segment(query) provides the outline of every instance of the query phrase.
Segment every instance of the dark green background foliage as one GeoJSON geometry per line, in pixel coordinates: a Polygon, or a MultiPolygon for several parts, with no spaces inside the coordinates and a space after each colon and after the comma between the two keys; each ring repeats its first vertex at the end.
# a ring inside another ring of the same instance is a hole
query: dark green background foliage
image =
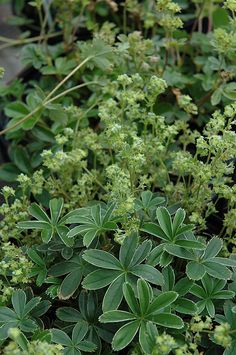
{"type": "Polygon", "coordinates": [[[0,167],[0,179],[6,184],[2,189],[0,232],[1,240],[0,283],[0,345],[2,354],[77,355],[81,354],[184,355],[217,354],[232,355],[236,354],[236,261],[235,252],[236,208],[235,167],[236,145],[235,121],[236,107],[236,19],[236,1],[197,1],[145,0],[105,1],[77,0],[29,1],[13,1],[14,16],[8,21],[21,27],[22,36],[15,40],[0,36],[0,49],[19,45],[20,60],[28,69],[9,84],[0,86],[2,122],[6,122],[0,133],[2,146],[7,144],[6,160],[0,167]]]}

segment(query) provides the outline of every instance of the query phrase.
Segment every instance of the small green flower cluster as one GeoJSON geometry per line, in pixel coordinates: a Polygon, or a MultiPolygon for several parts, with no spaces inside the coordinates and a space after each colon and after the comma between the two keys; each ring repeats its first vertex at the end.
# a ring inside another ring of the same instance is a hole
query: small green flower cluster
{"type": "Polygon", "coordinates": [[[142,33],[139,31],[135,31],[127,35],[123,34],[119,36],[121,43],[126,43],[128,57],[127,55],[126,61],[129,57],[131,68],[132,68],[131,72],[148,72],[151,66],[152,58],[153,58],[152,54],[155,53],[155,49],[153,41],[150,39],[144,39],[142,33]]]}
{"type": "MultiPolygon", "coordinates": [[[[211,331],[212,327],[212,321],[210,317],[206,317],[205,321],[199,316],[194,316],[191,321],[189,325],[189,329],[186,330],[185,339],[185,344],[183,344],[183,340],[180,342],[176,341],[173,336],[165,333],[165,332],[160,335],[156,336],[156,344],[153,349],[152,355],[167,355],[173,353],[176,355],[187,355],[200,354],[198,351],[198,347],[201,341],[201,331],[211,331]]],[[[224,346],[221,341],[220,345],[224,346]]]]}
{"type": "Polygon", "coordinates": [[[215,327],[214,332],[214,338],[215,342],[225,348],[229,348],[230,347],[232,342],[232,338],[230,335],[230,325],[227,323],[223,323],[215,327]]]}
{"type": "MultiPolygon", "coordinates": [[[[5,201],[0,207],[0,213],[3,217],[0,223],[1,232],[0,233],[2,240],[6,241],[12,238],[19,239],[20,235],[19,231],[15,225],[20,221],[26,219],[27,215],[27,209],[30,203],[28,199],[24,198],[16,198],[11,201],[11,197],[14,197],[15,193],[14,189],[10,187],[6,186],[2,189],[2,193],[4,197],[5,201]]],[[[27,178],[28,181],[28,177],[27,178]]]]}
{"type": "Polygon", "coordinates": [[[45,181],[43,174],[43,170],[41,169],[37,170],[36,170],[31,177],[27,176],[28,175],[21,173],[22,174],[18,175],[17,180],[22,190],[23,194],[28,195],[26,194],[30,191],[33,195],[39,195],[42,193],[43,189],[43,185],[45,181]]]}
{"type": "Polygon", "coordinates": [[[234,0],[227,0],[225,1],[224,2],[224,6],[233,12],[236,11],[236,1],[234,0]]]}
{"type": "Polygon", "coordinates": [[[167,88],[167,84],[165,80],[156,76],[152,76],[149,81],[147,85],[147,96],[148,104],[152,107],[156,101],[156,97],[163,93],[167,88]]]}
{"type": "Polygon", "coordinates": [[[222,28],[219,28],[214,31],[214,37],[212,42],[218,52],[222,55],[226,55],[234,50],[235,50],[236,44],[236,35],[234,32],[230,32],[230,33],[226,30],[222,28]]]}
{"type": "MultiPolygon", "coordinates": [[[[202,316],[194,316],[189,324],[189,326],[185,333],[185,344],[183,339],[177,340],[171,335],[164,332],[156,337],[156,343],[153,348],[151,354],[154,355],[166,355],[170,354],[181,355],[199,355],[202,353],[198,351],[202,338],[203,332],[207,333],[214,338],[214,341],[225,349],[230,348],[232,342],[232,338],[230,334],[231,329],[229,323],[223,323],[216,326],[213,330],[213,323],[211,317],[205,317],[205,321],[202,316]]],[[[140,354],[134,350],[133,354],[140,354]]]]}
{"type": "Polygon", "coordinates": [[[30,282],[30,271],[33,265],[32,263],[23,252],[21,248],[17,247],[9,242],[5,243],[2,243],[2,253],[0,265],[1,265],[1,273],[4,277],[8,279],[11,284],[21,284],[21,283],[25,284],[30,282]]]}
{"type": "Polygon", "coordinates": [[[8,303],[14,290],[14,285],[10,286],[5,282],[2,280],[0,280],[0,305],[4,305],[8,303]]]}
{"type": "Polygon", "coordinates": [[[68,169],[80,169],[83,165],[83,160],[86,156],[86,152],[85,152],[80,149],[75,149],[77,150],[73,150],[70,152],[65,152],[62,150],[58,150],[58,151],[54,153],[50,150],[47,150],[43,151],[42,155],[41,155],[43,159],[43,165],[53,172],[62,172],[64,168],[69,174],[68,169]]]}
{"type": "Polygon", "coordinates": [[[168,32],[172,32],[178,28],[182,28],[183,24],[182,20],[178,17],[175,15],[181,11],[181,10],[180,6],[176,3],[170,0],[157,0],[157,2],[156,7],[157,11],[161,13],[161,18],[159,22],[160,25],[168,32]]]}
{"type": "MultiPolygon", "coordinates": [[[[231,208],[226,212],[224,216],[224,226],[226,229],[226,231],[227,235],[232,236],[234,236],[234,233],[236,229],[236,209],[235,207],[231,208]]],[[[235,194],[232,196],[235,196],[236,192],[236,188],[234,185],[231,190],[230,188],[229,194],[231,194],[232,191],[235,194]]],[[[235,206],[235,198],[233,198],[233,202],[232,200],[230,204],[231,204],[234,206],[235,206]]],[[[235,244],[235,240],[231,241],[235,244]]]]}
{"type": "Polygon", "coordinates": [[[1,250],[0,273],[1,277],[0,284],[0,305],[4,305],[8,303],[13,291],[14,291],[14,287],[31,283],[31,278],[30,274],[33,264],[24,253],[21,248],[14,245],[9,242],[1,243],[1,250]]]}
{"type": "MultiPolygon", "coordinates": [[[[214,194],[229,201],[230,210],[235,208],[235,201],[234,196],[235,187],[230,185],[232,179],[231,177],[234,170],[233,159],[236,153],[236,133],[231,129],[235,122],[234,117],[236,108],[235,104],[226,106],[224,113],[217,111],[213,114],[212,118],[206,125],[202,136],[198,133],[193,134],[186,130],[182,137],[182,141],[186,144],[193,142],[196,144],[196,151],[193,156],[187,149],[173,153],[173,171],[179,176],[179,180],[172,191],[173,193],[182,195],[186,203],[185,207],[191,212],[190,219],[191,221],[198,224],[201,228],[205,228],[206,217],[215,212],[215,203],[212,199],[212,195],[214,194]]],[[[226,233],[233,233],[234,223],[232,225],[232,212],[225,214],[225,227],[229,226],[226,233]]]]}
{"type": "Polygon", "coordinates": [[[125,74],[119,76],[112,86],[117,88],[109,92],[113,97],[106,100],[103,104],[99,106],[99,115],[104,126],[104,130],[100,136],[106,146],[110,146],[110,148],[114,154],[106,170],[108,181],[107,189],[114,200],[118,205],[119,211],[123,213],[128,210],[132,211],[136,190],[150,185],[152,181],[162,181],[161,177],[164,175],[164,180],[168,179],[168,172],[161,158],[166,159],[167,151],[167,145],[172,143],[182,126],[181,122],[171,125],[166,124],[164,117],[154,114],[153,108],[158,96],[166,90],[167,84],[163,79],[156,76],[152,76],[144,80],[138,73],[131,76],[125,74]],[[141,122],[144,128],[142,135],[139,132],[139,125],[141,122]],[[152,134],[149,133],[148,127],[152,127],[152,134]],[[148,178],[150,171],[153,174],[148,178]],[[159,170],[155,169],[158,164],[159,170]]]}
{"type": "Polygon", "coordinates": [[[110,45],[113,45],[115,42],[116,35],[118,31],[114,23],[106,22],[102,24],[101,28],[98,29],[98,31],[95,31],[94,36],[95,38],[99,38],[103,40],[106,43],[110,45]]]}
{"type": "Polygon", "coordinates": [[[185,339],[185,344],[180,346],[176,349],[175,350],[175,355],[180,355],[182,354],[187,355],[191,355],[195,354],[200,355],[199,349],[199,345],[201,342],[202,335],[204,331],[207,332],[207,331],[211,332],[213,326],[212,323],[212,319],[209,317],[205,317],[205,321],[201,316],[194,316],[188,325],[188,329],[186,330],[185,339]]]}
{"type": "Polygon", "coordinates": [[[133,212],[134,208],[134,203],[135,197],[132,189],[129,172],[121,169],[117,164],[114,164],[109,166],[106,170],[108,180],[108,184],[106,186],[109,192],[111,199],[117,203],[117,213],[122,214],[128,211],[133,212]]]}
{"type": "Polygon", "coordinates": [[[178,96],[178,103],[179,107],[183,109],[183,110],[189,114],[197,115],[198,113],[198,109],[196,105],[192,102],[192,98],[188,95],[182,95],[178,96]]]}
{"type": "MultiPolygon", "coordinates": [[[[74,148],[68,148],[71,150],[64,151],[62,148],[54,153],[50,150],[42,152],[43,164],[50,172],[50,176],[48,179],[44,179],[43,188],[50,192],[52,196],[62,196],[66,202],[65,207],[69,208],[86,203],[94,193],[94,183],[96,179],[96,174],[86,172],[87,168],[86,167],[87,163],[85,159],[88,153],[84,150],[76,147],[74,148]]],[[[92,137],[88,134],[85,142],[83,143],[86,145],[92,137]]],[[[94,144],[94,150],[98,146],[94,144]]]]}
{"type": "Polygon", "coordinates": [[[201,319],[203,318],[199,316],[194,316],[191,321],[189,327],[189,328],[191,332],[199,334],[203,330],[211,330],[212,328],[212,320],[210,317],[206,316],[205,320],[201,319]]]}
{"type": "Polygon", "coordinates": [[[21,350],[17,343],[12,341],[5,347],[3,351],[3,355],[62,355],[63,353],[63,349],[61,345],[55,344],[50,344],[46,342],[40,341],[33,341],[28,344],[28,349],[26,350],[21,350]]]}
{"type": "Polygon", "coordinates": [[[167,355],[174,349],[178,346],[175,340],[171,335],[164,333],[162,334],[157,336],[156,339],[156,345],[154,349],[153,350],[152,355],[167,355]]]}

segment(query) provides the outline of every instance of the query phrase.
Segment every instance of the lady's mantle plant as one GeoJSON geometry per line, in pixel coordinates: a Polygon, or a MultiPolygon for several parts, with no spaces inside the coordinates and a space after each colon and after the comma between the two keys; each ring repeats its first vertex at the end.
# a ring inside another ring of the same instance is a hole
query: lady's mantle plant
{"type": "MultiPolygon", "coordinates": [[[[15,14],[11,21],[20,25],[24,31],[18,40],[0,37],[0,49],[21,45],[21,60],[30,70],[30,75],[0,87],[2,115],[1,146],[8,142],[6,162],[0,166],[0,179],[11,185],[2,187],[0,234],[1,238],[0,283],[0,352],[4,354],[21,354],[70,355],[87,353],[104,354],[122,353],[156,355],[195,355],[215,353],[236,354],[235,327],[236,260],[235,255],[235,156],[236,152],[235,117],[236,111],[235,60],[236,32],[235,17],[236,1],[199,1],[127,0],[123,2],[111,1],[20,1],[14,3],[15,14]]],[[[0,78],[5,74],[0,67],[0,78]]]]}

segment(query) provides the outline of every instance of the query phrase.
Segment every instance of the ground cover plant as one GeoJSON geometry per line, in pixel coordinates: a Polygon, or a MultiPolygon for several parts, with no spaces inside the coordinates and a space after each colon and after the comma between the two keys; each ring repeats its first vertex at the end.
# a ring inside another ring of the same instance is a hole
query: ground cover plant
{"type": "Polygon", "coordinates": [[[149,0],[101,1],[79,0],[27,1],[12,1],[14,15],[8,22],[21,26],[22,36],[15,40],[0,36],[0,49],[18,45],[20,59],[28,69],[7,85],[1,84],[1,145],[7,146],[5,161],[0,167],[0,178],[3,182],[0,227],[1,245],[0,278],[0,346],[2,354],[102,354],[163,355],[167,354],[186,355],[219,354],[232,355],[236,354],[236,261],[235,252],[236,208],[235,167],[236,145],[235,121],[236,109],[236,18],[236,1],[193,1],[149,0]]]}

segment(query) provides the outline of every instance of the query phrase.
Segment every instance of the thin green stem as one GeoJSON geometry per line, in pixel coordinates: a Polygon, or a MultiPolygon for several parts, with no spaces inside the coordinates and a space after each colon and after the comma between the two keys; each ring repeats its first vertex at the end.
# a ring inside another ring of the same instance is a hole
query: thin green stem
{"type": "MultiPolygon", "coordinates": [[[[46,97],[43,101],[42,104],[38,106],[32,111],[13,125],[1,131],[0,132],[0,136],[15,128],[26,121],[36,113],[50,102],[50,103],[55,100],[55,99],[64,95],[64,93],[60,93],[62,94],[56,96],[51,99],[51,98],[56,91],[67,81],[84,65],[90,60],[93,58],[104,54],[109,52],[111,51],[105,51],[96,55],[90,56],[85,59],[78,65],[61,81],[57,84],[54,88],[46,97]]],[[[85,84],[80,84],[83,85],[89,85],[89,83],[83,83],[85,84]]],[[[78,89],[79,85],[74,88],[78,89]]],[[[65,91],[68,92],[68,90],[73,91],[69,89],[65,91]]]]}
{"type": "Polygon", "coordinates": [[[59,98],[64,96],[71,92],[83,87],[90,85],[103,85],[95,81],[90,81],[92,82],[89,82],[81,84],[78,85],[66,90],[59,94],[48,100],[44,105],[48,104],[58,99],[59,98]]]}
{"type": "MultiPolygon", "coordinates": [[[[99,100],[97,100],[85,111],[83,116],[85,116],[96,106],[97,106],[99,100]]],[[[75,131],[75,135],[77,134],[79,126],[80,120],[78,120],[76,124],[75,131]]],[[[93,82],[97,84],[98,85],[102,85],[96,82],[93,82]]],[[[92,81],[91,84],[93,83],[92,81]]]]}
{"type": "Polygon", "coordinates": [[[64,83],[70,79],[80,68],[90,60],[94,57],[92,56],[90,56],[85,59],[78,65],[62,80],[57,84],[54,88],[47,96],[44,101],[46,101],[51,98],[56,91],[58,91],[59,88],[64,85],[64,83]]]}
{"type": "Polygon", "coordinates": [[[6,43],[0,46],[0,50],[13,46],[21,45],[39,41],[45,39],[53,38],[61,35],[62,33],[62,31],[58,31],[60,32],[51,33],[43,35],[43,36],[41,35],[33,37],[21,39],[12,39],[7,37],[1,36],[0,37],[0,42],[3,42],[6,43]]]}
{"type": "Polygon", "coordinates": [[[82,168],[86,171],[86,173],[93,177],[94,181],[106,192],[108,192],[107,190],[102,184],[94,175],[92,172],[85,167],[82,168]]]}
{"type": "Polygon", "coordinates": [[[98,84],[99,86],[99,83],[92,81],[93,82],[84,83],[71,88],[66,90],[54,97],[48,100],[45,99],[42,103],[42,104],[38,106],[32,111],[28,114],[13,125],[1,131],[0,132],[0,136],[15,128],[19,125],[23,123],[33,116],[35,114],[41,109],[44,107],[46,107],[48,104],[53,102],[59,98],[66,95],[68,93],[78,89],[79,88],[92,84],[98,84]]]}

